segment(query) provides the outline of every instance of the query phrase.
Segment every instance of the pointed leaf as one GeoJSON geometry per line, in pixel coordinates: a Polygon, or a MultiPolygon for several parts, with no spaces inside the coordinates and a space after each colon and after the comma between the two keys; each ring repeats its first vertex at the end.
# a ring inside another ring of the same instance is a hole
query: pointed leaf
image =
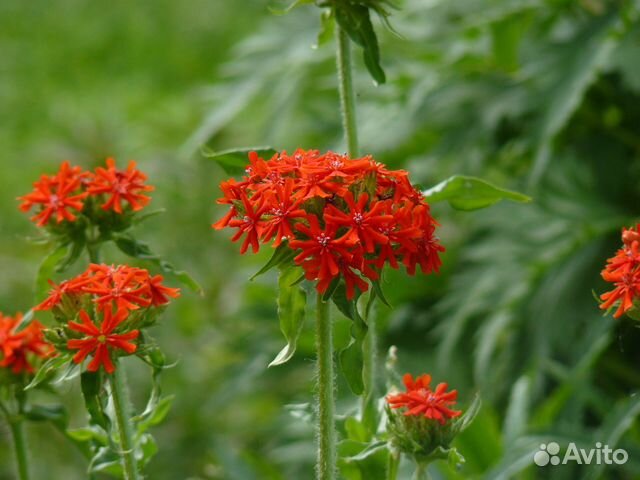
{"type": "Polygon", "coordinates": [[[350,331],[352,337],[348,345],[340,352],[339,359],[339,367],[345,377],[350,388],[354,394],[359,395],[363,394],[364,388],[363,370],[364,368],[363,345],[368,329],[366,324],[360,315],[357,309],[357,295],[353,300],[348,300],[346,296],[346,287],[342,281],[338,286],[332,298],[339,310],[348,318],[352,320],[352,325],[350,331]]]}
{"type": "Polygon", "coordinates": [[[467,211],[488,207],[502,200],[509,200],[517,202],[530,202],[531,198],[520,193],[495,186],[490,183],[478,178],[467,176],[456,175],[423,192],[426,199],[429,203],[433,203],[446,200],[455,209],[467,211]]]}
{"type": "Polygon", "coordinates": [[[227,174],[233,176],[241,176],[245,174],[246,169],[249,164],[248,158],[248,154],[253,151],[257,152],[262,157],[270,157],[276,153],[276,150],[268,146],[260,146],[258,147],[251,147],[230,149],[221,151],[215,151],[207,150],[203,151],[203,156],[213,160],[220,165],[227,174]]]}
{"type": "Polygon", "coordinates": [[[253,280],[257,277],[265,273],[275,267],[279,267],[281,266],[286,267],[289,262],[294,258],[295,254],[295,250],[289,248],[286,242],[278,246],[275,250],[272,256],[266,264],[257,272],[249,279],[253,280]]]}
{"type": "Polygon", "coordinates": [[[278,282],[279,286],[278,308],[278,312],[280,323],[280,328],[287,342],[287,344],[269,365],[269,367],[279,365],[287,362],[295,353],[297,342],[304,324],[305,314],[305,309],[307,296],[305,290],[299,286],[291,286],[299,274],[298,268],[287,268],[281,270],[278,282]]]}

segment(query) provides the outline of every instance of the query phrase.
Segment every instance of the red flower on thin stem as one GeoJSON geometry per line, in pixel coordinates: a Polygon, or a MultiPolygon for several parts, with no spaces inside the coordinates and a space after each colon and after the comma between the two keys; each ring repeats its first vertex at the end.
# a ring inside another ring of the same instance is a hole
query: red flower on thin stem
{"type": "Polygon", "coordinates": [[[33,192],[19,198],[22,202],[19,208],[25,212],[30,210],[35,206],[41,206],[41,210],[30,219],[40,227],[47,225],[51,219],[55,218],[56,223],[60,223],[65,220],[71,222],[75,221],[77,217],[72,211],[80,212],[84,207],[83,199],[87,196],[86,192],[77,193],[81,187],[81,175],[67,162],[63,162],[57,175],[53,176],[42,175],[39,181],[35,182],[33,192]]]}
{"type": "Polygon", "coordinates": [[[88,187],[89,194],[94,195],[98,195],[105,194],[110,196],[102,206],[103,210],[112,210],[119,214],[123,213],[123,201],[127,202],[133,211],[139,211],[150,202],[151,198],[141,193],[154,190],[154,187],[144,184],[147,178],[145,174],[136,169],[136,162],[130,161],[126,170],[121,170],[117,169],[113,157],[106,160],[107,168],[100,167],[96,168],[95,174],[88,187]]]}
{"type": "Polygon", "coordinates": [[[449,386],[445,383],[440,383],[433,392],[430,387],[431,376],[427,374],[418,377],[414,380],[411,374],[404,374],[403,381],[406,388],[406,392],[387,396],[387,402],[392,409],[407,408],[403,415],[408,416],[420,416],[438,421],[440,424],[444,425],[448,419],[460,416],[462,412],[457,410],[453,410],[448,407],[455,405],[457,398],[457,391],[453,390],[449,392],[446,391],[449,386]]]}
{"type": "Polygon", "coordinates": [[[128,317],[128,311],[123,309],[117,310],[114,316],[111,308],[106,308],[103,313],[103,319],[100,325],[96,325],[84,310],[79,313],[82,323],[71,321],[68,325],[69,329],[84,334],[85,338],[68,340],[66,348],[79,351],[73,356],[73,361],[79,365],[90,355],[94,356],[86,369],[91,372],[95,372],[102,366],[107,373],[112,374],[115,370],[111,355],[114,350],[121,350],[128,354],[134,353],[137,349],[137,345],[130,342],[139,336],[139,330],[133,330],[126,333],[118,334],[113,331],[128,317]]]}

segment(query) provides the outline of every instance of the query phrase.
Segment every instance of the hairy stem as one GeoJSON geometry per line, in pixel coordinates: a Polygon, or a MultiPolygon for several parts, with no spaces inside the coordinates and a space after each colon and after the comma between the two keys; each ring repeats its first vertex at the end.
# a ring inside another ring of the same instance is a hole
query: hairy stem
{"type": "Polygon", "coordinates": [[[399,452],[393,449],[389,452],[387,467],[387,475],[386,480],[397,480],[398,473],[400,462],[400,456],[399,452]]]}
{"type": "Polygon", "coordinates": [[[416,469],[412,478],[412,480],[429,480],[428,468],[428,464],[422,463],[417,463],[416,465],[416,469]]]}
{"type": "Polygon", "coordinates": [[[29,470],[27,448],[25,436],[24,437],[23,422],[21,418],[14,418],[9,423],[13,439],[18,475],[19,480],[29,480],[29,470]]]}
{"type": "Polygon", "coordinates": [[[348,153],[351,158],[357,157],[359,153],[355,100],[355,95],[353,85],[351,53],[350,42],[348,34],[336,24],[337,48],[337,65],[338,71],[339,89],[343,127],[347,143],[348,153]]]}
{"type": "Polygon", "coordinates": [[[317,476],[318,480],[335,480],[336,466],[336,436],[334,422],[335,401],[334,396],[333,349],[332,327],[329,312],[329,304],[322,301],[322,295],[318,294],[317,305],[316,339],[317,353],[318,401],[318,439],[317,476]]]}
{"type": "Polygon", "coordinates": [[[109,376],[111,392],[118,430],[120,446],[120,454],[126,480],[138,480],[139,478],[131,428],[130,402],[124,369],[121,365],[116,365],[116,369],[114,373],[109,376]]]}

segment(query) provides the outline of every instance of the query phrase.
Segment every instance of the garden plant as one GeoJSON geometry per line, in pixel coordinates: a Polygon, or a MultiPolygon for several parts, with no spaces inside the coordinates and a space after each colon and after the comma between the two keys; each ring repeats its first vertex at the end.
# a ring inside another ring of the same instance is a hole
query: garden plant
{"type": "Polygon", "coordinates": [[[241,480],[632,479],[640,476],[640,378],[635,367],[640,359],[640,213],[640,4],[634,0],[282,0],[234,2],[170,2],[102,5],[82,0],[31,4],[10,0],[0,7],[0,40],[8,66],[0,75],[3,171],[0,242],[0,480],[84,478],[241,480]]]}

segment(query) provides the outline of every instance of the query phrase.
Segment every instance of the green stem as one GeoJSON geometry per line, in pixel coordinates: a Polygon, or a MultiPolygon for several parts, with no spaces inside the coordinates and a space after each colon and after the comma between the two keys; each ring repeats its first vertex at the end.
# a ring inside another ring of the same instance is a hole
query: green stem
{"type": "Polygon", "coordinates": [[[412,480],[429,480],[428,468],[428,464],[422,463],[417,463],[416,465],[416,469],[412,478],[412,480]]]}
{"type": "Polygon", "coordinates": [[[26,441],[23,429],[23,421],[20,419],[14,419],[9,422],[14,444],[14,448],[18,473],[18,478],[21,480],[29,480],[29,470],[26,441]]]}
{"type": "Polygon", "coordinates": [[[391,450],[388,457],[387,470],[387,475],[386,480],[397,480],[398,473],[400,462],[400,453],[394,450],[391,450]]]}
{"type": "Polygon", "coordinates": [[[131,428],[130,402],[124,369],[122,365],[118,366],[116,363],[116,369],[114,373],[109,376],[111,388],[111,393],[119,435],[120,447],[120,454],[125,475],[125,480],[137,480],[139,478],[131,428]]]}
{"type": "Polygon", "coordinates": [[[20,394],[16,393],[17,413],[12,415],[4,403],[0,403],[1,409],[9,423],[9,427],[13,438],[13,445],[16,458],[16,465],[18,472],[18,476],[19,480],[29,480],[29,462],[27,444],[27,440],[24,434],[24,423],[22,415],[24,411],[25,395],[20,387],[20,394]]]}
{"type": "Polygon", "coordinates": [[[357,157],[359,148],[358,141],[355,101],[355,95],[353,85],[351,53],[350,42],[348,35],[339,25],[336,25],[337,49],[337,62],[339,86],[343,128],[346,136],[348,151],[349,156],[353,158],[357,157]]]}
{"type": "Polygon", "coordinates": [[[362,395],[361,414],[363,417],[370,411],[375,413],[375,409],[368,408],[375,398],[375,384],[377,376],[376,368],[377,350],[376,320],[372,305],[376,298],[372,292],[366,298],[366,303],[364,311],[364,320],[368,327],[367,333],[364,339],[363,348],[363,370],[364,390],[362,395]]]}
{"type": "Polygon", "coordinates": [[[334,392],[333,349],[332,327],[329,312],[329,304],[322,301],[322,295],[318,293],[317,306],[316,339],[317,353],[318,401],[318,439],[317,476],[318,480],[334,480],[336,471],[336,436],[334,422],[334,411],[335,407],[334,392]]]}

